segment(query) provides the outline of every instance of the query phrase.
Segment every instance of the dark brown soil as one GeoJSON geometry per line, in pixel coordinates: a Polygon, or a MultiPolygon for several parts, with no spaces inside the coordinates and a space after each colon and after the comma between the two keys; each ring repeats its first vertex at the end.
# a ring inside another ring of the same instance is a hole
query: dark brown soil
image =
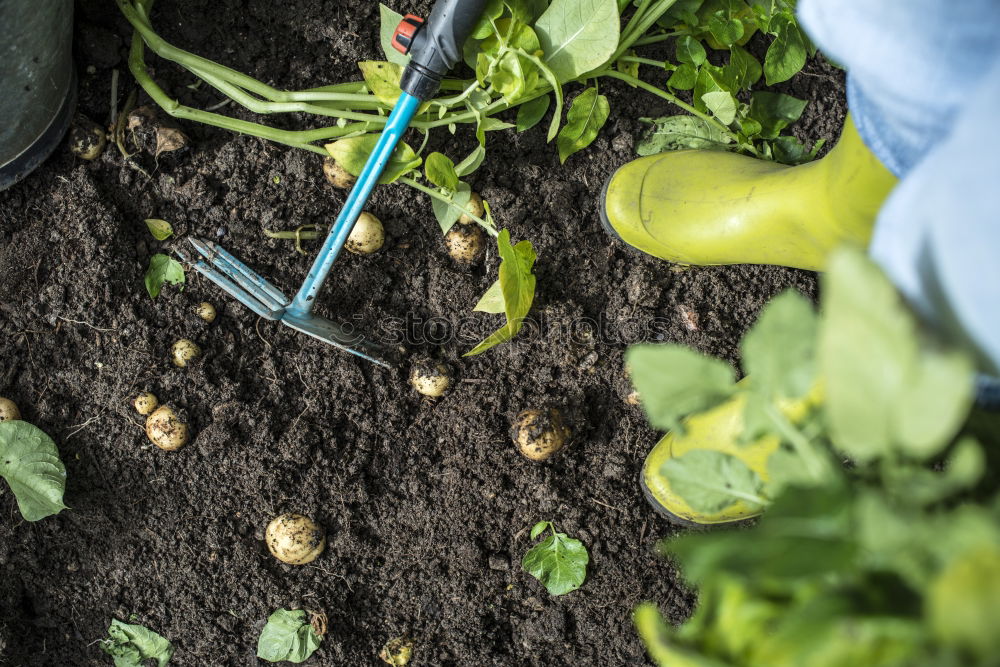
{"type": "MultiPolygon", "coordinates": [[[[596,194],[613,169],[633,158],[640,117],[672,113],[665,104],[614,81],[601,82],[613,115],[594,145],[562,165],[540,131],[491,133],[488,160],[471,180],[515,239],[530,239],[538,251],[536,317],[546,320],[511,343],[472,359],[460,355],[499,324],[494,316],[469,313],[494,277],[498,259],[492,249],[479,269],[463,270],[450,262],[425,197],[401,185],[379,187],[368,208],[385,222],[388,247],[371,257],[342,256],[322,296],[320,311],[377,334],[406,320],[425,336],[408,347],[447,362],[455,374],[454,389],[437,402],[423,400],[406,383],[405,370],[387,372],[251,314],[192,272],[184,291],[168,286],[154,302],[142,287],[149,256],[160,248],[141,222],[150,216],[170,220],[179,236],[214,238],[288,292],[294,291],[312,259],[261,232],[332,221],[344,198],[323,182],[319,156],[187,123],[192,146],[177,153],[139,157],[152,177],[126,165],[113,147],[94,163],[82,163],[61,149],[29,179],[0,196],[0,394],[14,399],[27,419],[53,435],[68,470],[67,511],[31,525],[21,520],[9,490],[0,491],[0,665],[110,665],[97,644],[113,617],[143,623],[176,643],[176,665],[252,665],[260,627],[275,608],[299,606],[326,612],[331,630],[311,665],[372,665],[386,640],[406,633],[417,639],[412,665],[635,665],[646,660],[629,618],[636,602],[653,599],[675,623],[688,616],[695,599],[654,546],[675,530],[647,508],[636,481],[642,460],[658,436],[625,399],[630,390],[621,365],[626,344],[647,340],[680,341],[737,363],[739,339],[768,298],[790,285],[814,296],[813,274],[763,267],[705,268],[679,272],[609,241],[598,224],[596,194]],[[585,543],[592,556],[583,588],[556,599],[519,568],[531,525],[544,518],[585,543]],[[269,555],[262,538],[268,520],[287,510],[310,515],[328,530],[328,550],[313,565],[285,567],[269,555]],[[510,421],[521,409],[557,406],[573,428],[572,444],[549,464],[522,459],[509,438],[510,421]],[[151,446],[129,401],[144,388],[187,412],[196,437],[186,448],[169,454],[151,446]],[[184,370],[170,364],[169,345],[183,336],[199,342],[205,357],[184,370]],[[216,304],[221,316],[208,326],[192,312],[203,299],[216,304]],[[432,333],[461,335],[435,345],[432,333]]],[[[358,78],[354,61],[379,58],[376,3],[160,0],[153,20],[167,40],[278,86],[302,88],[358,78]]],[[[76,8],[81,112],[107,122],[112,68],[122,70],[119,105],[133,85],[121,54],[132,32],[107,0],[83,0],[76,8]]],[[[787,90],[814,101],[794,131],[806,140],[835,139],[845,110],[840,73],[817,60],[787,90]]],[[[178,68],[149,56],[159,80],[183,101],[205,107],[221,99],[178,68]]],[[[434,135],[430,147],[461,159],[473,146],[471,130],[434,135]]],[[[315,119],[295,116],[266,119],[283,127],[304,128],[315,119]]],[[[396,3],[396,10],[426,13],[428,3],[396,3]]],[[[230,105],[222,112],[252,117],[230,105]]]]}

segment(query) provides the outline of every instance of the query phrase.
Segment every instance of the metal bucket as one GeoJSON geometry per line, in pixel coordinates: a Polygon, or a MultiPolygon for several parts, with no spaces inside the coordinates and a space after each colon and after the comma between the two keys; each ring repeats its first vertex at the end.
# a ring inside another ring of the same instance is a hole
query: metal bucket
{"type": "Polygon", "coordinates": [[[76,104],[76,78],[71,51],[73,20],[73,0],[0,0],[0,191],[21,180],[50,155],[65,134],[76,104]]]}

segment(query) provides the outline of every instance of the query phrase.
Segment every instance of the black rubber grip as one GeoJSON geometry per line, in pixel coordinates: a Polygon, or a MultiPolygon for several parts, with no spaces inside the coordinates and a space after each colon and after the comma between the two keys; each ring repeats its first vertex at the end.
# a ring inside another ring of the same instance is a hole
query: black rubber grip
{"type": "Polygon", "coordinates": [[[441,78],[463,58],[463,44],[471,33],[484,9],[487,0],[437,0],[425,24],[416,34],[409,52],[412,60],[404,72],[401,81],[401,88],[406,92],[422,100],[430,99],[437,91],[441,78]]]}

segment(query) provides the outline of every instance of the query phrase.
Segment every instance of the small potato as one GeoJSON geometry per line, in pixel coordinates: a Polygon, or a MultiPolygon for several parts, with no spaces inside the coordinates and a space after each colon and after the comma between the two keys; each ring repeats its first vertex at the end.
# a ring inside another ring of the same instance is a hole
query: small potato
{"type": "Polygon", "coordinates": [[[0,397],[0,422],[19,420],[21,419],[21,415],[17,406],[14,402],[6,398],[0,397]]]}
{"type": "Polygon", "coordinates": [[[388,641],[379,652],[379,658],[384,662],[395,667],[404,667],[408,664],[412,657],[413,647],[413,641],[406,637],[398,637],[388,641]]]}
{"type": "Polygon", "coordinates": [[[216,318],[217,313],[215,308],[210,302],[202,302],[196,307],[195,311],[198,317],[211,324],[216,318]]]}
{"type": "Polygon", "coordinates": [[[68,139],[70,152],[84,160],[92,161],[101,155],[107,143],[106,133],[102,127],[85,116],[77,115],[70,129],[68,139]]]}
{"type": "Polygon", "coordinates": [[[146,434],[150,441],[162,450],[169,451],[178,450],[188,442],[188,426],[177,415],[171,407],[165,405],[158,408],[149,415],[146,422],[146,434]]]}
{"type": "Polygon", "coordinates": [[[382,223],[374,215],[362,211],[344,246],[349,251],[356,254],[370,254],[376,252],[383,246],[385,237],[382,223]]]}
{"type": "MultiPolygon", "coordinates": [[[[472,192],[466,208],[471,214],[482,219],[485,214],[485,209],[482,198],[478,193],[472,192]]],[[[472,217],[464,213],[458,220],[459,224],[467,225],[475,223],[472,217]]]]}
{"type": "Polygon", "coordinates": [[[534,461],[545,461],[565,446],[570,434],[570,429],[564,425],[561,415],[557,410],[551,408],[545,410],[531,409],[523,411],[517,415],[511,430],[511,436],[522,454],[527,458],[534,461]]]}
{"type": "Polygon", "coordinates": [[[309,563],[316,559],[324,550],[326,543],[325,533],[321,527],[308,517],[293,513],[286,513],[275,518],[268,525],[265,532],[265,540],[269,550],[274,557],[283,562],[294,565],[300,565],[309,563]]]}
{"type": "Polygon", "coordinates": [[[323,172],[328,182],[335,187],[342,189],[348,189],[352,187],[356,181],[356,177],[351,174],[337,163],[333,157],[326,157],[323,163],[323,172]]]}
{"type": "Polygon", "coordinates": [[[485,247],[483,230],[477,225],[455,224],[445,236],[445,244],[452,259],[461,264],[473,264],[482,254],[485,247]]]}
{"type": "Polygon", "coordinates": [[[173,363],[179,367],[186,367],[189,363],[198,358],[201,354],[201,350],[197,344],[188,339],[181,339],[174,343],[172,347],[172,355],[173,363]]]}
{"type": "Polygon", "coordinates": [[[451,380],[450,370],[445,364],[428,359],[416,361],[411,370],[410,379],[411,384],[420,394],[433,398],[441,397],[450,386],[451,380]]]}
{"type": "Polygon", "coordinates": [[[133,402],[133,406],[139,414],[145,416],[151,414],[159,405],[157,397],[152,392],[143,392],[136,397],[133,402]]]}

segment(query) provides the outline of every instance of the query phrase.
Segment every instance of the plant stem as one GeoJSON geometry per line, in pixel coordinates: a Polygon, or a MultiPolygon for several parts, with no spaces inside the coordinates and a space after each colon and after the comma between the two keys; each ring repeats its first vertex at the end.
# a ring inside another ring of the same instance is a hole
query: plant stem
{"type": "Polygon", "coordinates": [[[495,227],[484,220],[474,215],[465,209],[454,204],[450,199],[433,189],[425,186],[414,179],[405,176],[401,176],[398,181],[406,184],[424,193],[433,198],[438,200],[463,213],[476,222],[488,232],[492,237],[498,237],[498,232],[495,227]]]}
{"type": "Polygon", "coordinates": [[[727,127],[719,121],[687,104],[674,95],[636,78],[624,73],[609,69],[600,73],[600,75],[619,79],[652,93],[672,103],[682,109],[700,118],[715,127],[736,142],[737,136],[727,127]]]}
{"type": "Polygon", "coordinates": [[[648,11],[645,10],[646,4],[645,2],[627,26],[617,49],[608,62],[612,63],[618,60],[633,44],[637,40],[648,31],[659,18],[674,4],[677,0],[656,0],[648,11]]]}
{"type": "Polygon", "coordinates": [[[663,61],[659,61],[643,57],[631,56],[626,55],[619,58],[617,62],[631,62],[653,66],[662,69],[666,69],[667,62],[663,61]]]}
{"type": "Polygon", "coordinates": [[[802,460],[803,464],[813,478],[821,482],[828,470],[826,462],[818,455],[814,446],[773,404],[768,403],[765,412],[783,438],[789,442],[802,460]]]}
{"type": "Polygon", "coordinates": [[[633,47],[640,47],[664,41],[673,37],[676,37],[687,33],[684,31],[676,31],[674,32],[662,33],[653,35],[649,35],[636,39],[633,43],[633,47]]]}

